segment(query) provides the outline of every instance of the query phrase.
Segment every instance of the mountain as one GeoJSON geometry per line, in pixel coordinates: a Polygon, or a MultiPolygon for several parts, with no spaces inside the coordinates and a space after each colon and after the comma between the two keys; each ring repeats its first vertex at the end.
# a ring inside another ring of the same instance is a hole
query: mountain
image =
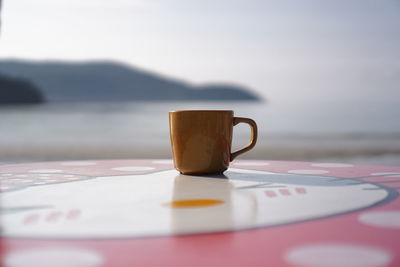
{"type": "Polygon", "coordinates": [[[29,80],[39,88],[48,102],[97,101],[116,101],[189,100],[247,101],[256,101],[261,99],[246,88],[234,85],[222,84],[196,86],[180,81],[164,77],[128,66],[123,64],[109,61],[77,62],[47,61],[38,62],[18,60],[1,60],[0,65],[0,74],[21,78],[29,80]]]}
{"type": "Polygon", "coordinates": [[[34,104],[41,103],[44,101],[43,97],[41,93],[33,84],[28,81],[21,79],[11,78],[6,76],[0,75],[0,105],[5,104],[34,104]]]}

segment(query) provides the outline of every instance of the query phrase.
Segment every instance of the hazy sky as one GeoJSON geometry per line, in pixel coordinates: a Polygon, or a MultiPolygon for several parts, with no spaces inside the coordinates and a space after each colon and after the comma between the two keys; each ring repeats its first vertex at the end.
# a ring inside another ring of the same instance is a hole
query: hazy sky
{"type": "Polygon", "coordinates": [[[0,42],[0,58],[57,59],[75,60],[98,59],[112,59],[169,76],[196,83],[211,82],[234,82],[248,86],[271,100],[288,99],[333,99],[337,100],[354,99],[400,100],[400,0],[394,0],[279,0],[273,1],[259,0],[18,0],[3,0],[3,27],[0,42]]]}

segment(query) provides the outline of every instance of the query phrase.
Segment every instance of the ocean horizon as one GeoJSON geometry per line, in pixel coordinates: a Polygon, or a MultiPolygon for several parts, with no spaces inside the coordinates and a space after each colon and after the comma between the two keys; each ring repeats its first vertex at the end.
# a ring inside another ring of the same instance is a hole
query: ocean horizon
{"type": "MultiPolygon", "coordinates": [[[[252,118],[257,122],[259,130],[259,140],[255,149],[240,158],[247,159],[325,161],[393,165],[400,165],[400,110],[397,103],[333,102],[326,101],[318,102],[292,101],[282,102],[130,102],[106,103],[53,103],[25,106],[4,106],[0,108],[0,162],[15,162],[84,159],[133,158],[170,158],[170,150],[168,120],[168,111],[173,110],[198,109],[211,109],[234,110],[235,116],[252,118]]],[[[240,124],[234,128],[233,150],[246,144],[250,134],[247,125],[240,124]]]]}

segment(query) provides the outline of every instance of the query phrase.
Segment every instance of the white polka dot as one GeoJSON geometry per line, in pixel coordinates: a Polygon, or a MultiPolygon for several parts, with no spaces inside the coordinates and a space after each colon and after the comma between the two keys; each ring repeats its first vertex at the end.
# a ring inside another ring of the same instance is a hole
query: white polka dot
{"type": "Polygon", "coordinates": [[[67,180],[72,180],[70,181],[75,180],[79,180],[82,178],[78,177],[69,177],[71,178],[67,178],[67,180]]]}
{"type": "Polygon", "coordinates": [[[20,183],[29,183],[33,181],[32,179],[13,179],[9,181],[20,183]]]}
{"type": "Polygon", "coordinates": [[[65,175],[63,177],[69,178],[72,177],[76,177],[73,175],[65,175]]]}
{"type": "Polygon", "coordinates": [[[100,266],[103,262],[102,256],[98,253],[92,250],[77,248],[58,248],[49,247],[45,248],[36,248],[20,250],[11,252],[5,255],[5,265],[9,267],[38,266],[45,267],[67,267],[71,266],[78,267],[91,267],[100,266]]]}
{"type": "Polygon", "coordinates": [[[318,267],[322,266],[327,267],[379,267],[388,265],[391,262],[392,256],[389,252],[380,248],[361,245],[356,245],[332,243],[327,244],[321,244],[307,245],[295,248],[286,253],[285,258],[287,262],[296,266],[318,267]]]}
{"type": "Polygon", "coordinates": [[[120,167],[112,168],[112,170],[123,171],[146,171],[156,169],[152,167],[136,166],[126,166],[124,167],[120,167]]]}
{"type": "Polygon", "coordinates": [[[265,166],[270,165],[270,163],[264,162],[247,161],[243,161],[241,162],[237,162],[233,163],[233,165],[238,166],[265,166]]]}
{"type": "Polygon", "coordinates": [[[292,170],[288,171],[289,173],[298,174],[325,174],[329,172],[330,171],[322,170],[292,170]]]}
{"type": "Polygon", "coordinates": [[[173,164],[173,160],[154,160],[156,161],[152,161],[152,163],[157,164],[173,164]]]}
{"type": "Polygon", "coordinates": [[[379,172],[375,173],[371,173],[370,175],[375,176],[380,176],[393,177],[400,176],[400,172],[379,172]]]}
{"type": "Polygon", "coordinates": [[[372,226],[384,228],[389,228],[400,229],[400,211],[378,211],[376,212],[368,212],[361,214],[358,218],[359,221],[365,224],[372,226]]]}
{"type": "Polygon", "coordinates": [[[31,170],[30,172],[35,173],[56,173],[63,172],[63,170],[55,169],[39,169],[35,170],[31,170]]]}
{"type": "Polygon", "coordinates": [[[39,176],[46,177],[51,176],[51,174],[39,174],[39,176]]]}
{"type": "MultiPolygon", "coordinates": [[[[235,168],[231,168],[231,167],[227,170],[230,172],[240,173],[247,174],[260,174],[261,171],[257,170],[243,169],[235,168]]],[[[267,174],[280,175],[285,175],[282,173],[277,173],[265,171],[262,171],[263,174],[267,174]]]]}
{"type": "Polygon", "coordinates": [[[61,165],[66,166],[89,166],[96,165],[96,162],[80,161],[72,161],[70,162],[65,162],[61,163],[61,165]]]}
{"type": "Polygon", "coordinates": [[[353,167],[355,166],[351,164],[335,163],[314,163],[310,165],[316,167],[335,168],[342,168],[353,167]]]}
{"type": "Polygon", "coordinates": [[[15,177],[27,177],[29,175],[15,175],[15,177]]]}
{"type": "Polygon", "coordinates": [[[54,176],[49,176],[51,177],[39,177],[38,179],[42,180],[43,181],[54,180],[54,176]]]}

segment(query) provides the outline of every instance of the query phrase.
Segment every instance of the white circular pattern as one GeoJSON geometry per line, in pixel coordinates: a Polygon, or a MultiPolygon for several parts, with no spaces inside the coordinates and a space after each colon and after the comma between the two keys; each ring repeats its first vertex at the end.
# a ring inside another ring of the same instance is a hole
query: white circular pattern
{"type": "Polygon", "coordinates": [[[82,161],[68,161],[70,162],[65,162],[61,163],[61,165],[66,166],[90,166],[98,164],[96,162],[82,161]]]}
{"type": "Polygon", "coordinates": [[[53,267],[67,267],[71,266],[78,267],[92,267],[99,266],[103,263],[103,259],[101,255],[93,250],[73,248],[58,248],[49,247],[45,248],[37,248],[20,250],[8,253],[5,257],[5,267],[21,267],[30,266],[53,267]]]}
{"type": "Polygon", "coordinates": [[[38,179],[42,181],[45,181],[54,180],[54,177],[39,177],[38,179]]]}
{"type": "Polygon", "coordinates": [[[32,179],[13,179],[9,181],[15,182],[22,183],[29,183],[33,181],[32,179]]]}
{"type": "Polygon", "coordinates": [[[173,164],[173,160],[156,160],[151,162],[154,164],[173,164]]]}
{"type": "Polygon", "coordinates": [[[288,173],[297,174],[325,174],[330,172],[326,170],[317,170],[313,169],[315,170],[292,170],[288,171],[288,173]]]}
{"type": "Polygon", "coordinates": [[[392,256],[389,252],[380,248],[368,246],[334,243],[323,243],[321,244],[317,244],[301,246],[290,250],[285,256],[285,260],[289,263],[295,266],[320,267],[378,267],[385,266],[391,262],[392,256]]]}
{"type": "Polygon", "coordinates": [[[384,228],[389,228],[400,229],[400,211],[377,211],[375,212],[368,212],[361,214],[358,218],[359,221],[365,224],[372,226],[384,228]]]}
{"type": "Polygon", "coordinates": [[[138,166],[125,166],[123,167],[118,167],[112,168],[112,170],[123,171],[146,171],[155,169],[154,167],[138,166]]]}
{"type": "Polygon", "coordinates": [[[63,170],[55,169],[39,169],[35,170],[31,170],[30,172],[33,173],[56,173],[63,172],[63,170]]]}
{"type": "Polygon", "coordinates": [[[379,172],[375,173],[371,173],[370,175],[375,176],[394,176],[392,177],[400,176],[400,172],[379,172]]]}
{"type": "Polygon", "coordinates": [[[270,163],[264,162],[248,161],[241,161],[243,162],[239,162],[233,163],[233,165],[238,166],[265,166],[270,165],[270,163]]]}
{"type": "Polygon", "coordinates": [[[353,167],[355,166],[351,164],[337,163],[314,163],[310,165],[314,167],[333,168],[342,168],[353,167]]]}
{"type": "Polygon", "coordinates": [[[65,179],[69,180],[79,180],[82,178],[78,177],[70,177],[65,179]]]}

